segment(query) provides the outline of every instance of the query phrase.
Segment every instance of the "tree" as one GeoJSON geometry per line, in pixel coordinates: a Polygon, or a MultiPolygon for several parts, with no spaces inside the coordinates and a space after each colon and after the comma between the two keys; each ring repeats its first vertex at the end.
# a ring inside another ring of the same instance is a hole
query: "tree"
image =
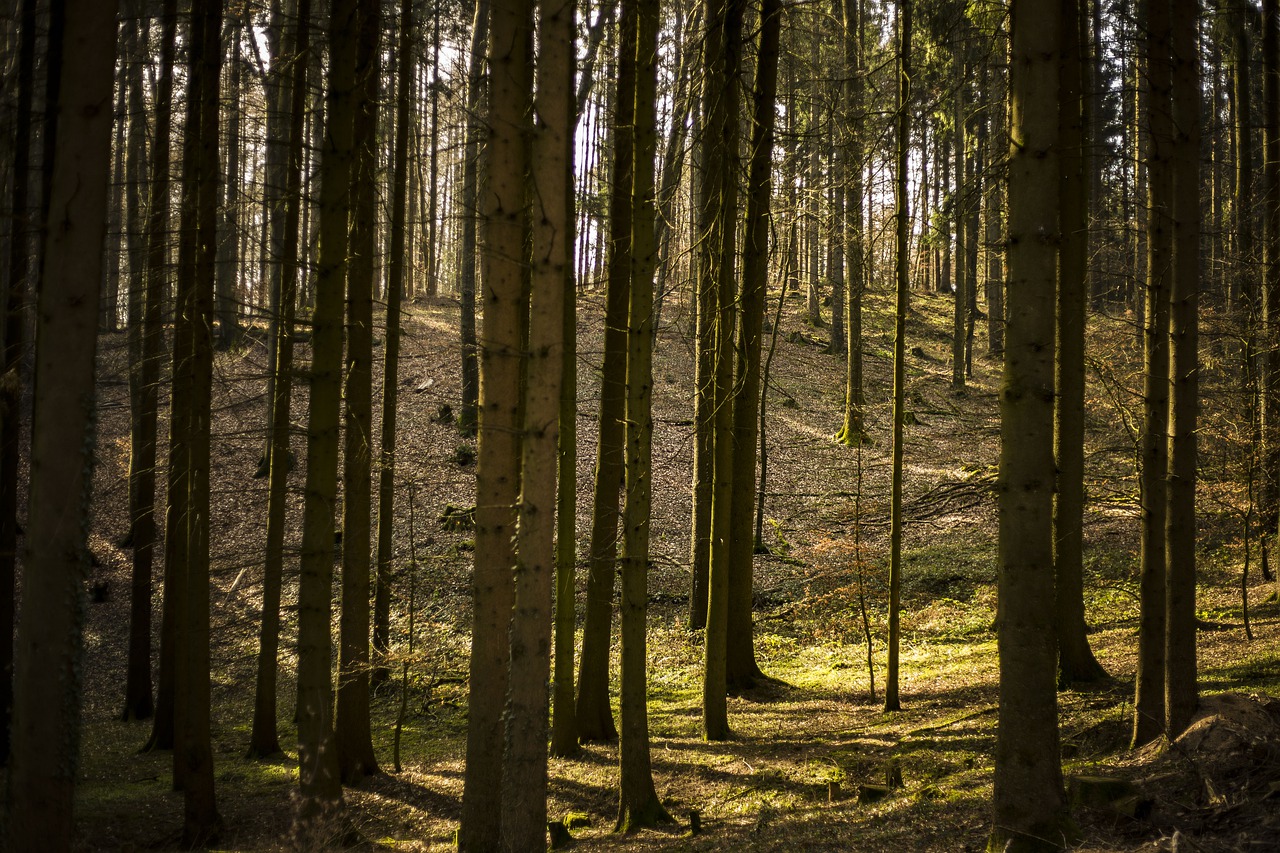
{"type": "Polygon", "coordinates": [[[713,341],[710,393],[712,434],[707,601],[703,695],[703,731],[707,740],[725,740],[729,734],[726,697],[730,572],[729,560],[730,528],[734,473],[732,400],[735,312],[735,280],[738,124],[737,77],[740,73],[745,9],[741,0],[707,0],[704,52],[705,75],[704,100],[702,209],[699,214],[699,237],[702,255],[699,261],[699,288],[712,295],[713,341]]]}
{"type": "Polygon", "coordinates": [[[81,617],[88,563],[86,536],[92,465],[92,418],[94,375],[112,124],[111,96],[116,34],[116,3],[93,0],[67,0],[67,18],[49,31],[50,43],[66,41],[65,61],[52,71],[62,77],[59,118],[62,128],[51,162],[50,209],[59,212],[47,235],[37,314],[35,395],[31,450],[33,469],[23,561],[23,612],[18,628],[6,827],[9,849],[70,849],[80,709],[81,617]]]}
{"type": "Polygon", "coordinates": [[[593,482],[591,528],[588,549],[588,586],[576,709],[579,740],[586,742],[615,740],[617,735],[609,700],[609,650],[617,560],[619,513],[619,488],[624,484],[624,424],[626,400],[627,317],[631,279],[633,207],[631,201],[634,161],[635,83],[635,57],[626,55],[627,45],[634,45],[635,18],[623,15],[620,20],[615,111],[612,122],[613,170],[609,204],[609,231],[606,292],[604,353],[602,357],[597,456],[593,482]]]}
{"type": "Polygon", "coordinates": [[[370,618],[372,373],[374,264],[377,241],[376,156],[377,105],[380,76],[380,0],[363,0],[359,5],[355,89],[353,96],[354,121],[349,262],[347,268],[346,352],[343,373],[344,422],[341,611],[337,696],[334,720],[342,782],[352,784],[379,770],[372,744],[369,703],[370,681],[370,618]]]}
{"type": "Polygon", "coordinates": [[[1189,724],[1198,704],[1196,652],[1196,526],[1195,490],[1197,473],[1197,410],[1199,403],[1198,305],[1200,266],[1200,108],[1200,59],[1197,47],[1198,5],[1194,0],[1171,0],[1172,122],[1175,134],[1171,148],[1173,178],[1172,201],[1173,272],[1170,289],[1170,316],[1169,339],[1171,387],[1169,417],[1169,474],[1166,549],[1165,733],[1171,740],[1179,736],[1189,724]]]}
{"type": "Polygon", "coordinates": [[[401,337],[401,314],[406,265],[405,237],[411,94],[413,81],[413,47],[415,30],[412,0],[402,0],[400,18],[394,154],[387,295],[387,306],[382,397],[382,418],[378,473],[377,554],[373,638],[373,649],[378,658],[374,676],[380,681],[387,676],[386,659],[390,641],[390,605],[393,553],[398,371],[401,337]]]}
{"type": "Polygon", "coordinates": [[[10,751],[10,722],[13,703],[15,602],[21,419],[19,413],[21,385],[18,378],[26,323],[24,306],[31,265],[32,224],[29,198],[32,115],[35,50],[35,0],[23,0],[19,13],[19,45],[14,130],[13,173],[11,207],[13,219],[5,291],[0,296],[4,301],[3,347],[0,351],[0,426],[0,766],[7,764],[10,751]]]}
{"type": "Polygon", "coordinates": [[[671,820],[655,790],[651,772],[647,708],[647,662],[646,625],[652,470],[651,461],[653,372],[652,368],[654,285],[656,251],[654,227],[655,211],[656,102],[659,12],[659,0],[628,0],[622,4],[623,30],[634,34],[632,43],[622,42],[625,61],[633,65],[635,122],[631,194],[632,218],[626,376],[626,492],[623,521],[621,675],[620,797],[616,830],[626,832],[671,820]]]}
{"type": "Polygon", "coordinates": [[[210,485],[214,294],[215,290],[219,155],[219,104],[222,57],[222,0],[194,0],[191,11],[192,19],[187,69],[188,85],[183,147],[179,256],[174,327],[185,327],[181,336],[175,328],[175,378],[188,386],[182,418],[185,433],[182,486],[186,491],[185,516],[176,522],[185,526],[179,570],[183,573],[178,611],[174,725],[174,777],[184,794],[183,844],[192,848],[215,841],[222,825],[215,801],[211,730],[209,606],[210,485]]]}
{"type": "Polygon", "coordinates": [[[1083,105],[1084,46],[1080,39],[1078,0],[1063,2],[1062,59],[1059,70],[1060,220],[1061,246],[1057,296],[1054,449],[1057,467],[1057,492],[1054,507],[1054,552],[1058,650],[1058,684],[1064,689],[1078,682],[1097,682],[1108,677],[1091,651],[1086,632],[1083,593],[1083,562],[1085,335],[1087,291],[1088,212],[1084,152],[1085,143],[1083,105]]]}
{"type": "Polygon", "coordinates": [[[737,375],[733,403],[733,484],[729,542],[729,585],[726,683],[738,688],[751,688],[763,674],[755,658],[752,617],[753,564],[757,453],[757,415],[761,393],[760,362],[769,254],[770,201],[780,33],[782,14],[781,4],[770,1],[762,7],[760,42],[757,60],[742,270],[742,290],[737,343],[737,375]]]}
{"type": "Polygon", "coordinates": [[[459,271],[461,354],[461,399],[458,427],[464,435],[473,435],[477,429],[479,384],[475,310],[477,270],[476,263],[476,232],[478,211],[479,163],[485,135],[484,117],[481,110],[485,85],[485,48],[488,38],[491,0],[476,0],[469,50],[466,111],[467,120],[464,145],[461,202],[463,210],[459,271]]]}
{"type": "MultiPolygon", "coordinates": [[[[122,720],[149,719],[154,708],[151,686],[152,575],[155,538],[154,502],[156,453],[156,407],[160,321],[158,314],[159,302],[159,280],[154,291],[147,290],[147,236],[144,230],[141,170],[146,156],[147,122],[143,99],[143,78],[144,48],[139,31],[139,3],[129,2],[122,31],[125,68],[122,86],[127,92],[128,152],[126,160],[127,238],[129,252],[128,331],[130,362],[130,527],[128,538],[134,549],[131,584],[129,649],[122,720]]],[[[167,134],[162,134],[166,167],[169,155],[167,134]]]]}
{"type": "Polygon", "coordinates": [[[848,265],[844,324],[847,341],[846,360],[844,422],[835,439],[851,447],[866,440],[864,421],[865,396],[863,389],[862,304],[865,282],[863,243],[863,149],[860,122],[865,88],[862,49],[865,20],[861,0],[844,0],[842,24],[846,81],[844,85],[844,143],[841,150],[846,186],[843,225],[844,254],[848,265]]]}
{"type": "Polygon", "coordinates": [[[482,201],[483,251],[481,255],[486,293],[479,356],[482,377],[476,478],[475,559],[472,582],[474,614],[471,648],[466,766],[458,847],[464,851],[489,851],[505,846],[508,841],[499,816],[508,800],[503,788],[504,709],[510,683],[512,609],[515,602],[513,579],[521,473],[523,412],[522,401],[522,351],[527,342],[526,176],[529,163],[526,146],[531,88],[529,63],[530,7],[527,0],[494,0],[489,30],[489,65],[488,180],[482,201]]]}
{"type": "Polygon", "coordinates": [[[1054,672],[1053,495],[1054,467],[1053,444],[1054,326],[1059,223],[1060,152],[1058,86],[1065,13],[1045,15],[1043,6],[1024,0],[1015,0],[1011,18],[1012,58],[1010,73],[1012,124],[1009,183],[1007,333],[1000,399],[1002,437],[999,482],[999,608],[997,623],[1000,676],[999,718],[995,753],[994,824],[987,849],[994,852],[1062,849],[1071,832],[1061,772],[1054,672]]]}
{"type": "Polygon", "coordinates": [[[303,143],[311,19],[311,0],[299,0],[289,39],[292,67],[285,107],[289,113],[287,161],[282,195],[284,202],[277,313],[274,318],[275,360],[268,388],[272,396],[271,441],[268,453],[268,485],[267,540],[264,564],[263,599],[253,724],[248,754],[263,758],[280,752],[276,720],[280,603],[282,590],[289,458],[293,357],[293,330],[300,268],[298,240],[302,193],[303,143]]]}
{"type": "MultiPolygon", "coordinates": [[[[530,183],[530,209],[520,204],[519,213],[527,218],[532,252],[526,325],[522,389],[525,395],[514,598],[509,635],[511,672],[506,706],[502,788],[502,845],[512,851],[541,849],[546,838],[549,697],[547,688],[550,666],[555,558],[553,507],[555,503],[563,357],[564,284],[568,263],[568,209],[564,198],[572,168],[570,146],[574,121],[571,87],[564,86],[574,58],[573,0],[543,1],[538,9],[537,97],[533,104],[532,157],[523,164],[530,183]]],[[[526,66],[522,75],[512,75],[514,105],[527,117],[534,80],[526,66]]],[[[525,1],[516,5],[525,32],[533,27],[533,3],[525,1]]],[[[508,58],[520,65],[524,57],[517,54],[508,58]]]]}
{"type": "Polygon", "coordinates": [[[900,606],[902,529],[903,463],[905,431],[905,358],[906,320],[909,307],[908,246],[909,208],[907,173],[910,134],[911,60],[910,54],[912,9],[910,0],[899,0],[896,26],[898,31],[897,107],[895,122],[895,169],[894,176],[895,226],[895,277],[896,291],[893,384],[893,423],[892,458],[888,656],[885,691],[885,711],[900,711],[899,686],[900,606]]]}
{"type": "Polygon", "coordinates": [[[1144,347],[1144,423],[1141,441],[1141,488],[1142,502],[1139,652],[1134,710],[1133,745],[1141,745],[1157,737],[1164,729],[1166,601],[1165,592],[1168,449],[1167,428],[1169,409],[1169,303],[1170,261],[1173,250],[1170,216],[1172,181],[1169,162],[1172,131],[1170,108],[1171,73],[1169,43],[1169,12],[1167,0],[1146,0],[1146,114],[1148,121],[1145,158],[1148,190],[1148,237],[1144,347]]]}
{"type": "Polygon", "coordinates": [[[351,214],[357,48],[360,9],[357,0],[330,0],[328,39],[330,60],[325,87],[326,130],[320,164],[319,257],[316,272],[304,506],[299,585],[298,652],[299,828],[305,833],[322,831],[321,820],[341,811],[343,804],[333,720],[331,626],[333,557],[343,342],[343,301],[348,271],[348,223],[351,214]]]}

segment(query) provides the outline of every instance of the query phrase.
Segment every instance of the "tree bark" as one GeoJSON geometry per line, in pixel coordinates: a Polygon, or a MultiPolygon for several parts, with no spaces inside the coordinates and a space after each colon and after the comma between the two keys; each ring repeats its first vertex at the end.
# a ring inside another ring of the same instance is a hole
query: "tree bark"
{"type": "Polygon", "coordinates": [[[999,717],[995,755],[994,824],[987,850],[1021,851],[1062,849],[1071,834],[1061,770],[1054,670],[1055,659],[1053,557],[1053,420],[1055,293],[1060,228],[1058,214],[1060,170],[1058,84],[1063,26],[1060,14],[1044,14],[1043,6],[1024,0],[1015,0],[1012,11],[1011,101],[1013,109],[1009,183],[1008,324],[1000,402],[1002,443],[999,482],[999,609],[997,620],[1000,679],[999,717]]]}
{"type": "Polygon", "coordinates": [[[71,848],[80,705],[83,597],[88,568],[86,534],[92,469],[94,372],[110,158],[112,69],[115,61],[116,3],[97,0],[70,0],[65,30],[51,29],[49,39],[66,42],[65,61],[59,68],[65,82],[59,108],[62,128],[50,167],[51,209],[59,212],[47,236],[37,315],[36,390],[31,452],[33,469],[23,561],[23,614],[18,629],[6,830],[10,850],[63,850],[71,848]]]}

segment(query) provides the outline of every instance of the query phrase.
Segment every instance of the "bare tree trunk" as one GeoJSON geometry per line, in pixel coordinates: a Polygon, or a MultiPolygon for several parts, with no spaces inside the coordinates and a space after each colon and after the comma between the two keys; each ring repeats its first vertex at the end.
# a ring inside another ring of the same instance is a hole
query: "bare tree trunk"
{"type": "Polygon", "coordinates": [[[51,28],[49,39],[60,43],[65,37],[67,62],[57,67],[65,80],[60,106],[62,128],[53,159],[44,161],[51,176],[51,204],[59,212],[58,225],[48,233],[37,315],[36,392],[32,439],[32,478],[23,564],[23,614],[18,631],[6,830],[9,850],[70,849],[73,829],[72,809],[80,718],[81,614],[88,563],[86,535],[92,464],[92,427],[94,375],[111,141],[111,88],[115,55],[116,3],[97,0],[68,0],[67,29],[51,28]]]}

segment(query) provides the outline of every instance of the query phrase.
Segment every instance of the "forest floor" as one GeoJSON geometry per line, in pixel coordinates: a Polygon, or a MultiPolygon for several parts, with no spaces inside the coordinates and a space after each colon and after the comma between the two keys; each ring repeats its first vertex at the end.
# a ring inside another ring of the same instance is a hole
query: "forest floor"
{"type": "MultiPolygon", "coordinates": [[[[787,300],[769,380],[764,540],[772,551],[755,562],[756,650],[769,683],[729,700],[731,740],[709,744],[700,738],[701,634],[687,629],[692,375],[690,313],[669,300],[655,363],[654,518],[649,620],[650,728],[655,785],[677,824],[616,837],[617,746],[589,745],[577,758],[551,760],[550,816],[572,815],[577,849],[950,851],[983,849],[988,831],[997,712],[995,475],[999,449],[998,370],[979,329],[971,378],[961,391],[950,385],[950,297],[913,294],[907,398],[915,423],[907,428],[901,712],[883,711],[887,582],[892,327],[887,293],[871,292],[866,317],[868,444],[850,449],[831,440],[841,423],[843,365],[826,350],[829,330],[804,323],[802,300],[787,300]],[[893,766],[903,785],[869,801],[893,766]],[[694,810],[701,815],[701,835],[687,834],[694,810]]],[[[1230,344],[1207,339],[1200,503],[1199,665],[1204,696],[1202,721],[1176,744],[1128,750],[1136,640],[1138,503],[1133,435],[1141,360],[1125,317],[1093,320],[1087,427],[1086,601],[1093,650],[1115,681],[1102,689],[1059,694],[1065,774],[1128,779],[1132,795],[1118,805],[1083,799],[1075,809],[1082,851],[1280,849],[1280,611],[1256,572],[1242,585],[1243,441],[1230,344]],[[1247,594],[1253,639],[1246,640],[1241,591],[1247,594]]],[[[374,696],[375,740],[384,771],[345,793],[349,819],[369,845],[394,850],[448,850],[460,814],[466,717],[471,532],[440,524],[445,507],[473,504],[474,445],[453,428],[458,402],[457,302],[438,298],[409,305],[401,377],[397,515],[397,654],[407,663],[408,703],[397,772],[391,772],[400,673],[374,696]],[[409,585],[415,590],[416,628],[411,655],[405,637],[409,585]]],[[[302,849],[289,832],[296,764],[291,722],[296,565],[287,579],[280,711],[285,757],[264,763],[248,760],[267,481],[252,479],[263,444],[265,348],[251,335],[244,347],[217,359],[214,542],[214,750],[224,850],[302,849]]],[[[103,601],[90,606],[77,836],[83,850],[163,850],[178,844],[182,796],[171,791],[169,755],[139,754],[150,725],[119,722],[128,615],[128,552],[119,548],[127,504],[128,408],[123,335],[103,341],[92,572],[103,601]]],[[[602,320],[598,296],[581,303],[578,541],[587,533],[602,320]]],[[[294,475],[291,513],[299,517],[301,463],[294,475]]],[[[305,389],[297,390],[294,421],[305,424],[305,389]]]]}

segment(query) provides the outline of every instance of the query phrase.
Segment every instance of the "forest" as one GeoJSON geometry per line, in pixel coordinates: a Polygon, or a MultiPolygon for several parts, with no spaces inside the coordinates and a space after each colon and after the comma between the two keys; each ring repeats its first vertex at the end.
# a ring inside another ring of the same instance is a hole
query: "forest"
{"type": "Polygon", "coordinates": [[[22,851],[246,850],[498,850],[1231,851],[1280,849],[1280,19],[1277,0],[87,0],[7,0],[0,26],[0,849],[22,851]]]}

